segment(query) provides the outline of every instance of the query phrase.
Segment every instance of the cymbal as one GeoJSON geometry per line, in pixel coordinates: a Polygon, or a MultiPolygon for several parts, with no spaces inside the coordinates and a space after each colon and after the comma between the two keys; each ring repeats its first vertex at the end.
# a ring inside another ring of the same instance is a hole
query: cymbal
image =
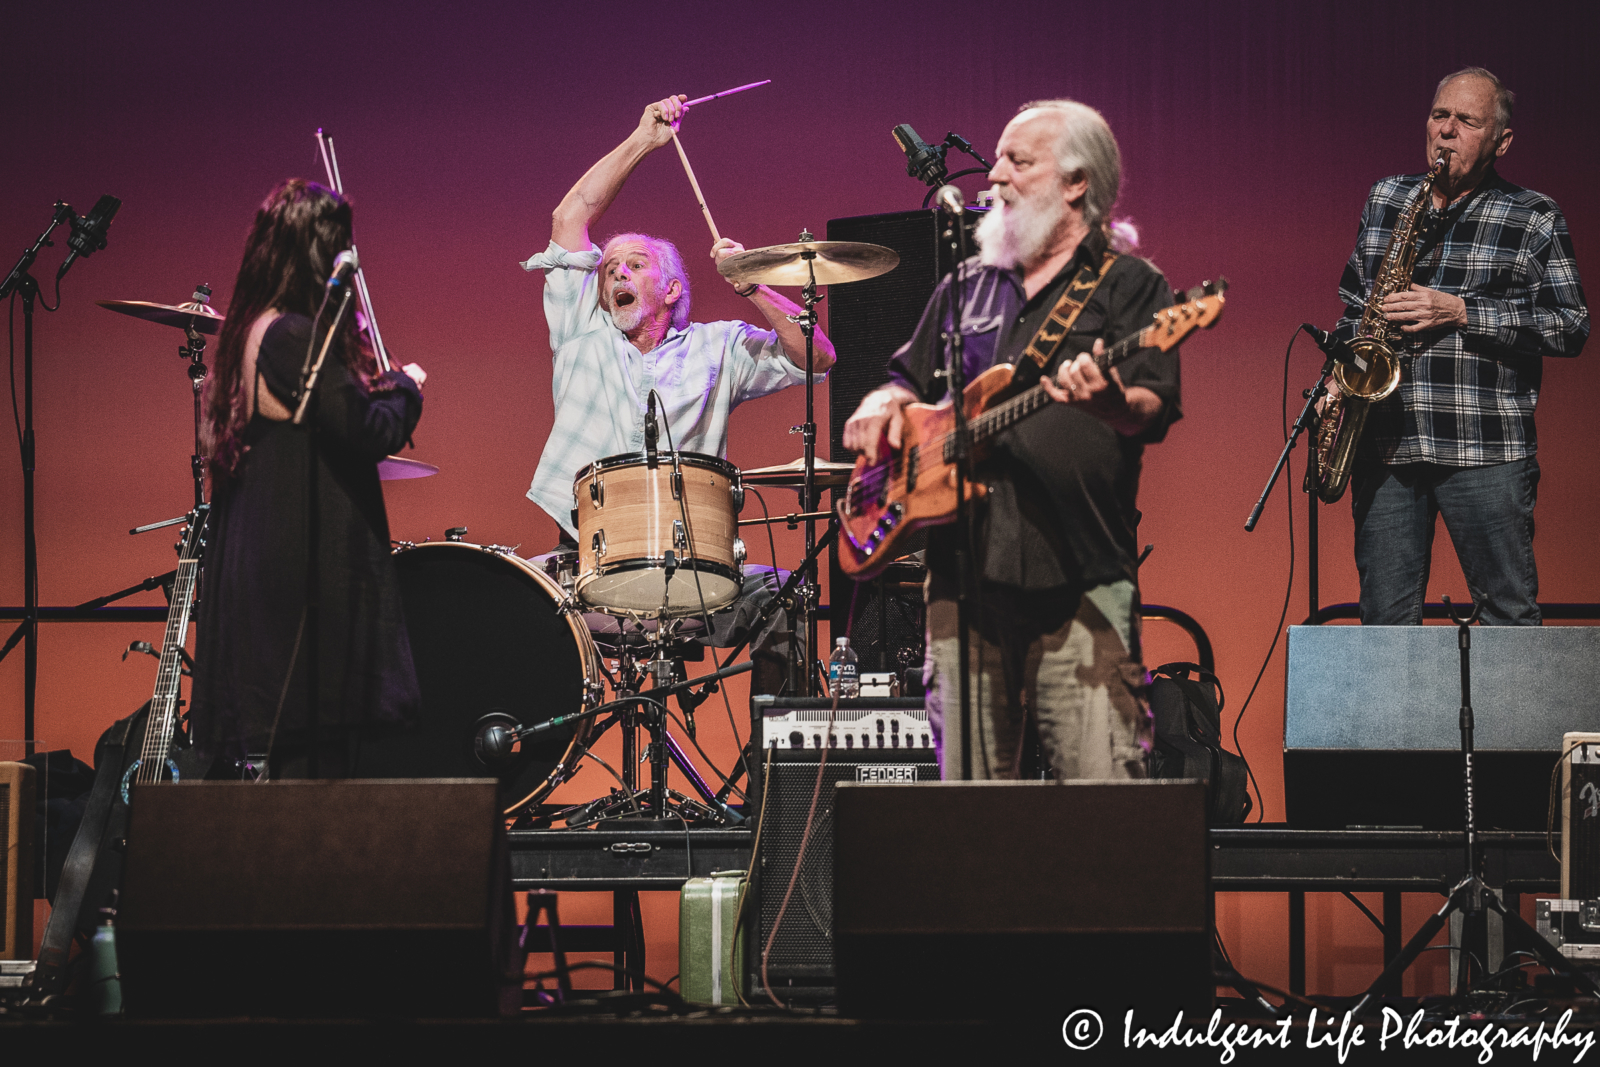
{"type": "Polygon", "coordinates": [[[428,477],[439,473],[440,467],[412,459],[391,455],[379,460],[377,466],[380,480],[386,481],[397,480],[405,480],[428,477]]]}
{"type": "Polygon", "coordinates": [[[151,322],[186,329],[192,324],[198,333],[214,335],[218,333],[225,318],[204,304],[193,302],[172,306],[147,301],[125,300],[103,300],[95,302],[102,307],[151,322]]]}
{"type": "Polygon", "coordinates": [[[718,272],[735,283],[793,286],[804,286],[810,279],[810,270],[814,268],[817,285],[833,285],[869,279],[893,270],[899,263],[899,254],[886,246],[860,242],[828,241],[806,241],[748,250],[728,257],[718,264],[718,272]]]}
{"type": "MultiPolygon", "coordinates": [[[[786,464],[745,470],[741,472],[742,482],[747,485],[801,488],[804,484],[804,459],[802,457],[786,464]]],[[[819,459],[815,463],[814,486],[818,488],[835,488],[847,485],[854,464],[832,462],[819,459]]]]}

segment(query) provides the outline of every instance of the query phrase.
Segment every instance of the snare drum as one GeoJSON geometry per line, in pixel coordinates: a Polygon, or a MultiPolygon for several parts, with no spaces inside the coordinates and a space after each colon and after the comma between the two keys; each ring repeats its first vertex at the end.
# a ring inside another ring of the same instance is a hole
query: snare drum
{"type": "Polygon", "coordinates": [[[503,761],[486,761],[475,744],[484,726],[496,722],[516,728],[582,710],[602,693],[597,649],[580,617],[560,614],[563,591],[536,566],[509,553],[462,542],[437,542],[403,547],[394,555],[412,654],[422,698],[422,711],[414,729],[361,746],[359,767],[363,777],[492,777],[498,779],[503,810],[538,802],[572,773],[593,720],[585,718],[522,741],[516,752],[503,761]]]}
{"type": "Polygon", "coordinates": [[[600,460],[578,471],[574,485],[580,561],[576,589],[579,599],[597,611],[646,617],[677,617],[718,610],[734,602],[741,590],[745,546],[737,534],[737,515],[742,505],[743,491],[738,468],[719,458],[688,452],[662,452],[653,471],[643,453],[629,453],[600,460]],[[673,553],[674,571],[668,580],[666,553],[673,553]]]}

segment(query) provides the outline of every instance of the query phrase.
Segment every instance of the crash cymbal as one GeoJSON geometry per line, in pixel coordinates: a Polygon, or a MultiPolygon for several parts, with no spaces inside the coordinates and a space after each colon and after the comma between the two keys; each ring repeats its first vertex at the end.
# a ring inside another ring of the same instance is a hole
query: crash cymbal
{"type": "Polygon", "coordinates": [[[422,478],[437,474],[441,470],[438,466],[399,456],[389,455],[377,463],[380,480],[386,481],[422,478]]]}
{"type": "Polygon", "coordinates": [[[218,333],[225,318],[204,304],[195,301],[175,306],[145,301],[127,300],[102,300],[97,302],[101,307],[148,321],[184,329],[192,325],[198,333],[214,335],[218,333]]]}
{"type": "MultiPolygon", "coordinates": [[[[773,486],[799,488],[804,486],[804,457],[785,464],[741,471],[741,478],[744,484],[762,486],[773,486]]],[[[818,488],[835,488],[847,485],[854,464],[832,462],[819,459],[815,463],[814,485],[818,488]]]]}
{"type": "Polygon", "coordinates": [[[810,268],[814,267],[817,285],[833,285],[869,279],[893,270],[899,263],[899,254],[886,246],[859,242],[827,241],[804,241],[749,250],[728,257],[718,264],[718,272],[735,283],[792,286],[803,286],[811,279],[810,268]]]}

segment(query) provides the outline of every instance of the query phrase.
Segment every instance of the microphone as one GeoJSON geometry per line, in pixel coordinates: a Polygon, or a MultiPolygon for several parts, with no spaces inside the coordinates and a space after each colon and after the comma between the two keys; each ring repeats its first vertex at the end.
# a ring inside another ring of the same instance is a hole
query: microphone
{"type": "Polygon", "coordinates": [[[74,218],[71,223],[71,234],[68,240],[70,251],[58,269],[57,280],[62,279],[76,259],[80,256],[87,257],[97,250],[105,248],[107,243],[107,231],[122,202],[114,196],[102,195],[88,215],[81,218],[74,218]]]}
{"type": "Polygon", "coordinates": [[[939,187],[934,195],[934,199],[941,209],[952,215],[959,216],[964,213],[965,197],[961,190],[952,184],[947,184],[939,187]]]}
{"type": "Polygon", "coordinates": [[[658,467],[657,446],[658,442],[657,403],[657,393],[652,389],[648,398],[644,432],[645,444],[647,459],[647,468],[653,470],[658,467]]]}
{"type": "Polygon", "coordinates": [[[339,253],[335,258],[331,272],[327,282],[327,289],[331,291],[343,282],[344,278],[359,268],[359,260],[354,248],[339,253]]]}
{"type": "Polygon", "coordinates": [[[1368,364],[1355,353],[1345,341],[1335,338],[1331,333],[1321,330],[1309,323],[1303,323],[1301,329],[1305,331],[1324,354],[1332,357],[1338,362],[1351,366],[1362,372],[1366,372],[1369,368],[1368,364]]]}
{"type": "Polygon", "coordinates": [[[943,182],[947,174],[943,151],[927,144],[909,124],[900,124],[892,128],[892,135],[908,159],[908,176],[914,177],[931,187],[943,182]]]}

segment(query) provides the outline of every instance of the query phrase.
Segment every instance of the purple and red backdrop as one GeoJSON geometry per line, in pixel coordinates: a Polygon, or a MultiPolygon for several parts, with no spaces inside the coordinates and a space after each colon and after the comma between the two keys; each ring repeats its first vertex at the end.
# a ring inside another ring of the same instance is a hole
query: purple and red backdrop
{"type": "MultiPolygon", "coordinates": [[[[472,540],[546,549],[556,528],[524,495],[551,422],[550,358],[537,278],[516,265],[547,242],[549,212],[584,169],[628,134],[646,103],[675,91],[697,96],[767,77],[771,86],[694,110],[681,134],[721,231],[754,248],[824,231],[828,218],[916,208],[922,197],[888,131],[906,121],[932,141],[953,129],[990,156],[1004,121],[1028,98],[1071,95],[1101,109],[1121,141],[1125,174],[1118,212],[1137,221],[1146,254],[1181,288],[1224,273],[1232,283],[1225,320],[1185,346],[1184,419],[1146,458],[1141,539],[1157,546],[1141,576],[1145,599],[1189,611],[1209,630],[1232,708],[1240,707],[1272,641],[1291,575],[1290,498],[1298,543],[1288,621],[1305,616],[1305,506],[1297,458],[1254,535],[1242,526],[1281,447],[1285,343],[1302,320],[1330,326],[1340,310],[1335,291],[1368,186],[1383,175],[1421,170],[1425,115],[1437,78],[1468,63],[1494,69],[1520,96],[1505,176],[1553,196],[1565,210],[1585,276],[1600,278],[1600,215],[1588,199],[1600,156],[1587,122],[1600,100],[1587,52],[1600,30],[1595,5],[1305,3],[817,3],[802,5],[480,3],[149,5],[65,3],[10,9],[0,39],[5,183],[0,205],[0,268],[31,244],[59,197],[85,212],[102,192],[124,199],[106,249],[72,268],[57,314],[38,314],[35,377],[40,592],[45,605],[76,604],[172,567],[171,530],[130,538],[128,528],[183,513],[190,501],[191,404],[178,331],[100,310],[97,298],[181,302],[203,281],[226,309],[247,226],[264,192],[284,176],[321,177],[312,132],[334,133],[380,324],[392,349],[431,373],[414,456],[441,466],[439,476],[386,487],[393,534],[416,541],[465,524],[472,540]]],[[[1545,601],[1600,601],[1593,535],[1600,505],[1590,486],[1598,453],[1587,412],[1600,383],[1593,351],[1575,361],[1549,361],[1539,411],[1543,477],[1537,544],[1545,601]]],[[[131,639],[160,639],[158,625],[47,624],[42,628],[37,733],[42,744],[88,757],[99,731],[150,697],[153,661],[118,657],[131,639]]],[[[670,150],[645,160],[597,231],[653,230],[686,250],[702,320],[746,313],[707,259],[710,240],[682,170],[670,150]]],[[[1311,987],[1349,993],[1377,973],[1379,940],[1347,903],[1327,897],[1309,909],[1311,987]]],[[[1223,894],[1217,920],[1243,970],[1280,985],[1287,979],[1282,898],[1223,894]]],[[[1238,731],[1271,819],[1282,817],[1282,642],[1238,731]]],[[[742,407],[732,421],[730,459],[747,468],[796,457],[804,399],[798,389],[742,407]]],[[[0,604],[22,602],[20,454],[8,433],[0,447],[0,604]]],[[[1348,508],[1322,512],[1322,602],[1355,599],[1348,508]]],[[[22,736],[21,650],[0,664],[0,740],[22,736]]],[[[651,902],[652,973],[673,974],[673,897],[651,902]]],[[[1439,537],[1429,596],[1466,593],[1446,537],[1439,537]]],[[[1146,632],[1149,662],[1191,657],[1183,635],[1154,622],[1146,632]]],[[[1288,367],[1291,417],[1320,357],[1302,342],[1288,367]]],[[[709,752],[728,763],[734,746],[725,715],[701,714],[709,752]]],[[[1437,987],[1448,955],[1437,952],[1409,982],[1437,987]]],[[[564,788],[577,799],[606,791],[598,771],[564,788]]],[[[798,559],[799,536],[779,531],[782,561],[798,559]]],[[[61,259],[61,241],[35,269],[47,281],[61,259]]],[[[20,389],[21,309],[13,317],[20,389]]],[[[1434,905],[1408,902],[1408,921],[1434,905]]]]}

